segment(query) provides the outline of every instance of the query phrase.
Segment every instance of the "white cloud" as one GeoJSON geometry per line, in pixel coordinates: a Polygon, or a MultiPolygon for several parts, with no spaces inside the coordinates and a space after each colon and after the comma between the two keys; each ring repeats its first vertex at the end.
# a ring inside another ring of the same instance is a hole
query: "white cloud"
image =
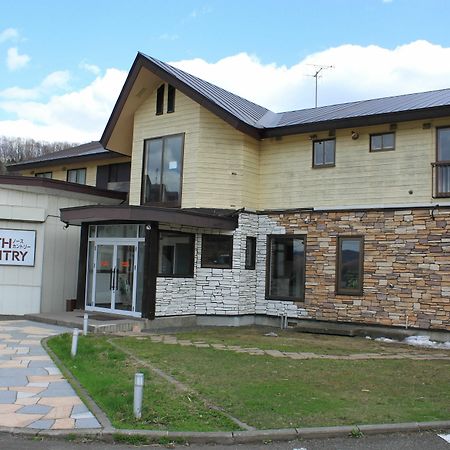
{"type": "Polygon", "coordinates": [[[98,66],[93,64],[89,64],[84,61],[82,61],[79,65],[80,68],[97,76],[98,75],[99,75],[101,71],[99,67],[98,66]]]}
{"type": "Polygon", "coordinates": [[[224,58],[214,63],[209,63],[201,59],[179,61],[171,64],[275,111],[282,111],[314,107],[314,68],[310,64],[334,65],[333,69],[323,71],[318,81],[318,105],[332,104],[450,87],[450,49],[424,41],[419,40],[393,49],[388,49],[373,45],[365,47],[357,45],[343,45],[312,54],[290,67],[273,63],[264,64],[255,56],[243,53],[224,58]]]}
{"type": "Polygon", "coordinates": [[[6,42],[6,41],[10,40],[14,40],[18,39],[19,35],[18,31],[16,29],[12,28],[7,28],[0,32],[0,43],[6,42]]]}
{"type": "Polygon", "coordinates": [[[158,35],[158,39],[165,41],[174,41],[179,39],[179,36],[176,34],[175,34],[164,33],[159,36],[158,35]]]}
{"type": "Polygon", "coordinates": [[[30,60],[31,59],[28,55],[24,54],[19,54],[18,50],[16,47],[12,47],[8,49],[6,62],[8,69],[12,71],[20,69],[26,66],[30,60]]]}
{"type": "MultiPolygon", "coordinates": [[[[172,64],[246,98],[275,111],[282,111],[314,107],[314,79],[310,76],[315,71],[311,64],[334,65],[334,69],[323,71],[323,76],[319,80],[319,105],[339,103],[450,87],[450,49],[424,41],[417,41],[388,50],[374,45],[365,47],[347,44],[312,54],[290,67],[273,63],[263,63],[255,56],[243,53],[224,58],[214,63],[209,63],[201,59],[179,61],[172,64]]],[[[99,139],[108,119],[126,76],[126,72],[109,68],[102,76],[97,76],[93,82],[79,90],[56,95],[55,89],[67,89],[70,78],[68,73],[63,71],[51,74],[37,87],[31,90],[13,86],[0,92],[0,109],[17,120],[0,121],[0,135],[31,137],[38,139],[80,142],[99,139]],[[44,89],[46,95],[52,94],[50,100],[42,101],[44,89]]]]}
{"type": "MultiPolygon", "coordinates": [[[[30,137],[35,139],[52,141],[59,140],[73,142],[85,142],[99,139],[126,77],[126,72],[114,68],[106,70],[103,76],[97,78],[89,85],[79,90],[59,95],[54,95],[46,102],[38,102],[30,98],[26,101],[21,101],[17,98],[0,102],[0,109],[17,117],[17,119],[0,121],[0,135],[30,137]]],[[[41,85],[46,84],[60,85],[68,80],[64,72],[56,72],[47,77],[41,85]]]]}

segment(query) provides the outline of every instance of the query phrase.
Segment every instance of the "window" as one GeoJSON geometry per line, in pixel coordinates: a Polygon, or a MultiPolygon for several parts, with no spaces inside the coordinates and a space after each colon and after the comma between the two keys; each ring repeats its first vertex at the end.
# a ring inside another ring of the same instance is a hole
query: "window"
{"type": "Polygon", "coordinates": [[[245,265],[245,269],[249,269],[251,270],[255,269],[256,259],[256,238],[254,237],[249,237],[249,235],[246,239],[246,244],[245,265]]]}
{"type": "Polygon", "coordinates": [[[313,167],[329,167],[335,165],[335,139],[327,139],[325,140],[319,140],[313,142],[313,167]]]}
{"type": "Polygon", "coordinates": [[[163,114],[164,100],[164,84],[157,89],[156,109],[156,115],[160,115],[163,114]]]}
{"type": "Polygon", "coordinates": [[[175,88],[171,85],[169,83],[168,88],[168,98],[167,109],[167,113],[173,113],[175,110],[175,92],[176,92],[175,88]]]}
{"type": "Polygon", "coordinates": [[[164,231],[160,231],[159,244],[159,253],[158,276],[187,277],[192,277],[194,273],[194,235],[180,232],[164,231]]]}
{"type": "Polygon", "coordinates": [[[450,197],[450,128],[437,128],[437,138],[436,161],[433,165],[434,169],[434,197],[450,197]]]}
{"type": "Polygon", "coordinates": [[[306,236],[273,235],[268,237],[266,297],[270,299],[283,300],[304,300],[305,267],[305,256],[306,236]]]}
{"type": "Polygon", "coordinates": [[[46,178],[51,179],[52,177],[52,172],[41,172],[39,173],[35,173],[35,177],[46,178]]]}
{"type": "Polygon", "coordinates": [[[383,134],[376,134],[370,135],[370,151],[373,152],[382,151],[395,150],[395,133],[385,133],[383,134]]]}
{"type": "Polygon", "coordinates": [[[338,237],[337,246],[337,261],[336,290],[337,294],[358,295],[363,295],[363,237],[359,236],[353,237],[340,237],[338,237]]]}
{"type": "Polygon", "coordinates": [[[104,189],[115,190],[125,192],[129,192],[130,173],[131,163],[126,162],[124,163],[120,163],[105,165],[97,166],[96,187],[104,189]]]}
{"type": "Polygon", "coordinates": [[[161,138],[145,140],[144,145],[144,156],[142,200],[143,204],[150,204],[177,207],[181,205],[181,191],[182,161],[184,141],[184,135],[174,135],[161,138]]]}
{"type": "Polygon", "coordinates": [[[202,237],[202,249],[201,266],[205,268],[217,268],[232,269],[232,263],[233,237],[229,235],[207,235],[205,233],[202,237]]]}
{"type": "Polygon", "coordinates": [[[67,181],[69,182],[81,184],[86,184],[86,170],[85,168],[81,168],[79,169],[75,169],[67,170],[67,181]]]}

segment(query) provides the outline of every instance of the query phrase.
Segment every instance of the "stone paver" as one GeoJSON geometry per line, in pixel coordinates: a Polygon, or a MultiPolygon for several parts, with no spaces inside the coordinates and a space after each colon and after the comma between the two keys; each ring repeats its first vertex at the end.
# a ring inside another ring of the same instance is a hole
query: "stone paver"
{"type": "Polygon", "coordinates": [[[319,354],[308,352],[284,352],[274,349],[245,348],[235,345],[229,345],[213,343],[209,344],[202,341],[194,341],[183,339],[178,340],[176,336],[172,335],[156,334],[150,334],[150,340],[155,343],[176,344],[183,346],[194,346],[200,348],[212,348],[218,350],[232,351],[236,353],[246,353],[250,355],[264,355],[276,358],[287,358],[295,360],[314,359],[353,360],[384,359],[401,359],[424,360],[450,360],[450,356],[444,353],[436,353],[424,354],[422,349],[407,349],[393,353],[384,354],[378,353],[362,353],[342,355],[319,354]]]}
{"type": "Polygon", "coordinates": [[[59,430],[65,430],[85,428],[100,428],[100,424],[92,413],[85,406],[47,354],[40,342],[42,338],[66,332],[71,330],[65,328],[23,320],[0,321],[0,427],[23,427],[32,429],[59,430]]]}

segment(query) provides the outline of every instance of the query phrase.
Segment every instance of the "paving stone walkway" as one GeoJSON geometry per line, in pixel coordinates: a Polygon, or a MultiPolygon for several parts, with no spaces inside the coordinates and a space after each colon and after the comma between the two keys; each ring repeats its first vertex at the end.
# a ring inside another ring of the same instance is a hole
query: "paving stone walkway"
{"type": "Polygon", "coordinates": [[[450,360],[450,356],[448,352],[436,353],[427,352],[413,347],[407,351],[400,353],[358,353],[343,355],[320,354],[308,352],[287,352],[271,349],[249,348],[235,345],[215,344],[211,344],[201,341],[195,341],[180,339],[173,335],[157,334],[151,334],[150,339],[154,342],[158,342],[168,344],[186,346],[193,346],[199,348],[213,348],[218,350],[231,351],[253,355],[264,355],[279,358],[288,358],[297,360],[306,359],[324,359],[347,360],[387,359],[401,359],[424,360],[450,360]]]}
{"type": "Polygon", "coordinates": [[[99,422],[83,403],[50,358],[41,344],[41,338],[62,333],[70,330],[65,328],[23,320],[0,321],[0,427],[22,427],[34,429],[55,429],[53,430],[88,428],[100,428],[99,422]]]}

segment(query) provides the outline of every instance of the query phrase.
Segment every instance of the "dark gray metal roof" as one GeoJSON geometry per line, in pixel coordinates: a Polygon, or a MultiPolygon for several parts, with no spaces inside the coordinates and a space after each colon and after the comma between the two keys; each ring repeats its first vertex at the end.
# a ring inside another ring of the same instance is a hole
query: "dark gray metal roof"
{"type": "Polygon", "coordinates": [[[114,152],[109,151],[102,146],[100,142],[96,141],[93,141],[88,143],[47,154],[31,159],[17,163],[7,165],[9,171],[21,170],[33,167],[38,167],[52,164],[56,164],[62,159],[65,163],[69,160],[87,159],[91,159],[107,157],[111,157],[111,158],[123,156],[114,152]]]}
{"type": "Polygon", "coordinates": [[[139,53],[138,57],[144,57],[153,67],[155,66],[165,73],[179,81],[201,97],[213,103],[213,108],[209,104],[210,109],[220,115],[223,110],[230,114],[240,121],[253,128],[258,137],[264,137],[320,129],[320,126],[349,126],[380,123],[393,120],[409,120],[426,117],[426,113],[433,110],[431,117],[450,115],[450,89],[445,89],[434,91],[387,97],[292,111],[276,113],[225,90],[221,88],[152,57],[139,53]]]}
{"type": "Polygon", "coordinates": [[[277,119],[268,127],[275,127],[295,125],[314,122],[343,119],[373,115],[386,114],[430,108],[450,105],[450,89],[443,89],[441,90],[387,97],[334,105],[320,107],[281,113],[277,114],[277,119]]]}
{"type": "Polygon", "coordinates": [[[141,53],[141,55],[160,68],[199,93],[217,105],[230,113],[240,120],[251,126],[259,128],[258,122],[269,110],[248,100],[206,81],[172,66],[157,59],[141,53]]]}

